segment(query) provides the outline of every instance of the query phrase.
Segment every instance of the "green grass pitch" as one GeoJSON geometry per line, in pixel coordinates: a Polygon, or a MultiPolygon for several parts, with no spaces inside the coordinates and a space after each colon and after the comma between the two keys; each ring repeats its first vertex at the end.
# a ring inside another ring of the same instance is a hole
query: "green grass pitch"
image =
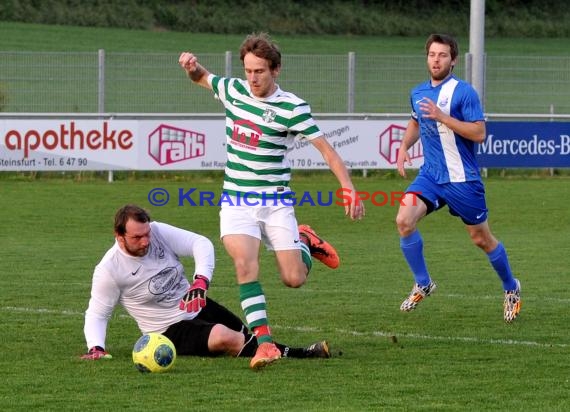
{"type": "MultiPolygon", "coordinates": [[[[113,314],[106,343],[114,358],[110,361],[84,362],[78,358],[84,351],[83,314],[88,302],[92,269],[112,243],[112,219],[115,209],[129,201],[149,208],[154,218],[202,233],[213,240],[217,253],[217,267],[210,295],[241,315],[232,264],[218,241],[218,208],[181,206],[152,207],[146,198],[151,188],[162,187],[175,194],[178,188],[218,192],[222,178],[195,175],[191,178],[107,182],[54,179],[3,179],[0,188],[2,227],[0,231],[1,293],[0,332],[0,403],[3,411],[141,410],[306,411],[452,410],[562,411],[570,404],[569,268],[568,235],[570,231],[568,178],[491,178],[486,181],[491,227],[507,248],[513,268],[522,281],[523,308],[519,320],[508,326],[502,319],[502,287],[483,253],[472,245],[460,221],[442,210],[421,223],[428,265],[440,288],[413,313],[401,313],[398,307],[413,283],[401,253],[394,221],[397,208],[368,205],[366,219],[351,223],[339,207],[298,206],[298,221],[309,224],[337,246],[343,262],[335,272],[316,262],[305,287],[289,290],[278,281],[272,255],[262,251],[261,280],[267,295],[269,315],[277,340],[301,346],[320,339],[328,339],[335,357],[325,360],[282,360],[260,372],[251,371],[245,358],[179,358],[170,373],[141,375],[131,363],[131,350],[140,333],[121,308],[113,314]]],[[[336,190],[335,180],[327,173],[313,173],[292,178],[294,190],[312,192],[336,190]]],[[[402,191],[408,181],[378,176],[354,178],[360,191],[402,191]]],[[[187,261],[189,273],[193,270],[191,259],[187,261]]]]}

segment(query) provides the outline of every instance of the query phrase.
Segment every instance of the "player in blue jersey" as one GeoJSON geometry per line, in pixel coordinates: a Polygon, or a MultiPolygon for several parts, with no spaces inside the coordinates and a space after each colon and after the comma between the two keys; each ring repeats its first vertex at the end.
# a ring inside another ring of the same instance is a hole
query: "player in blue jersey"
{"type": "Polygon", "coordinates": [[[411,165],[408,150],[421,138],[425,160],[417,176],[407,189],[396,218],[396,222],[400,237],[401,249],[415,279],[415,283],[411,292],[401,305],[401,311],[411,311],[427,296],[437,287],[429,274],[424,257],[422,236],[417,228],[418,222],[427,215],[447,205],[451,214],[461,218],[474,244],[486,253],[491,264],[502,282],[504,293],[504,319],[508,324],[517,317],[521,309],[520,282],[513,275],[504,246],[493,235],[489,227],[485,192],[475,155],[475,145],[483,142],[486,136],[485,119],[478,95],[471,85],[455,76],[453,70],[458,54],[458,47],[455,39],[447,35],[433,34],[427,40],[425,48],[427,55],[427,66],[430,76],[429,80],[416,86],[411,93],[410,100],[412,113],[398,153],[397,167],[401,176],[406,177],[405,164],[411,165]]]}
{"type": "MultiPolygon", "coordinates": [[[[289,287],[300,287],[305,283],[314,257],[332,269],[339,267],[339,258],[334,248],[320,237],[308,225],[298,225],[292,204],[286,199],[293,194],[290,187],[291,167],[286,154],[293,148],[296,137],[308,141],[319,151],[343,188],[355,193],[352,181],[344,163],[315,122],[309,104],[294,94],[281,89],[276,82],[281,70],[281,52],[266,33],[248,35],[240,47],[240,58],[243,64],[245,79],[217,76],[204,68],[193,53],[182,52],[178,62],[193,82],[212,91],[224,106],[226,117],[224,132],[226,137],[227,162],[224,174],[223,192],[224,200],[220,213],[220,230],[223,244],[234,263],[242,308],[249,326],[253,331],[259,343],[259,347],[250,364],[251,368],[258,369],[280,358],[280,352],[274,344],[268,321],[266,299],[259,280],[259,251],[262,244],[274,252],[281,280],[289,287]],[[242,201],[246,195],[249,202],[242,201]]],[[[365,212],[364,205],[354,195],[351,203],[345,206],[345,212],[351,219],[361,219],[365,212]]]]}

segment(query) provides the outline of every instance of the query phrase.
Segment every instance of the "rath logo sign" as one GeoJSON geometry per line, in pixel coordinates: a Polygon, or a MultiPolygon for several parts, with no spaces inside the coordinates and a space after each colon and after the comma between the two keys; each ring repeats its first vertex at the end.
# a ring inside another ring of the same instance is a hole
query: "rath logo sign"
{"type": "MultiPolygon", "coordinates": [[[[398,153],[406,128],[398,125],[391,125],[379,134],[379,154],[387,160],[389,164],[396,164],[398,153]]],[[[423,157],[423,148],[420,141],[419,141],[408,150],[411,159],[415,159],[423,157]]]]}
{"type": "Polygon", "coordinates": [[[206,139],[205,134],[191,130],[187,130],[172,126],[161,124],[148,137],[148,153],[158,164],[163,165],[170,164],[181,161],[205,156],[205,145],[206,139]]]}

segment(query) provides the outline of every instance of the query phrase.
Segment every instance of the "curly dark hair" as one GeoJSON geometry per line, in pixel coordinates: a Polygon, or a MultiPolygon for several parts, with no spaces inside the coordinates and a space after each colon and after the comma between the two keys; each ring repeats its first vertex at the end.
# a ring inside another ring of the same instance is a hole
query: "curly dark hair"
{"type": "Polygon", "coordinates": [[[240,47],[240,58],[243,63],[246,54],[251,53],[257,57],[265,59],[269,62],[269,69],[274,70],[281,66],[281,53],[277,45],[275,44],[267,33],[261,32],[263,33],[254,33],[247,36],[240,47]]]}

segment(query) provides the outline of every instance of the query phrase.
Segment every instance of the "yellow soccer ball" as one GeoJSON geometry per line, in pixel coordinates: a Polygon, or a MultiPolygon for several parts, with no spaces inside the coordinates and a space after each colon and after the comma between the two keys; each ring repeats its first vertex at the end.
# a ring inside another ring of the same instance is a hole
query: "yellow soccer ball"
{"type": "Polygon", "coordinates": [[[140,372],[147,373],[159,373],[167,371],[174,365],[176,358],[176,349],[173,343],[164,335],[157,333],[149,333],[141,336],[134,345],[132,356],[133,361],[136,367],[140,372]]]}

